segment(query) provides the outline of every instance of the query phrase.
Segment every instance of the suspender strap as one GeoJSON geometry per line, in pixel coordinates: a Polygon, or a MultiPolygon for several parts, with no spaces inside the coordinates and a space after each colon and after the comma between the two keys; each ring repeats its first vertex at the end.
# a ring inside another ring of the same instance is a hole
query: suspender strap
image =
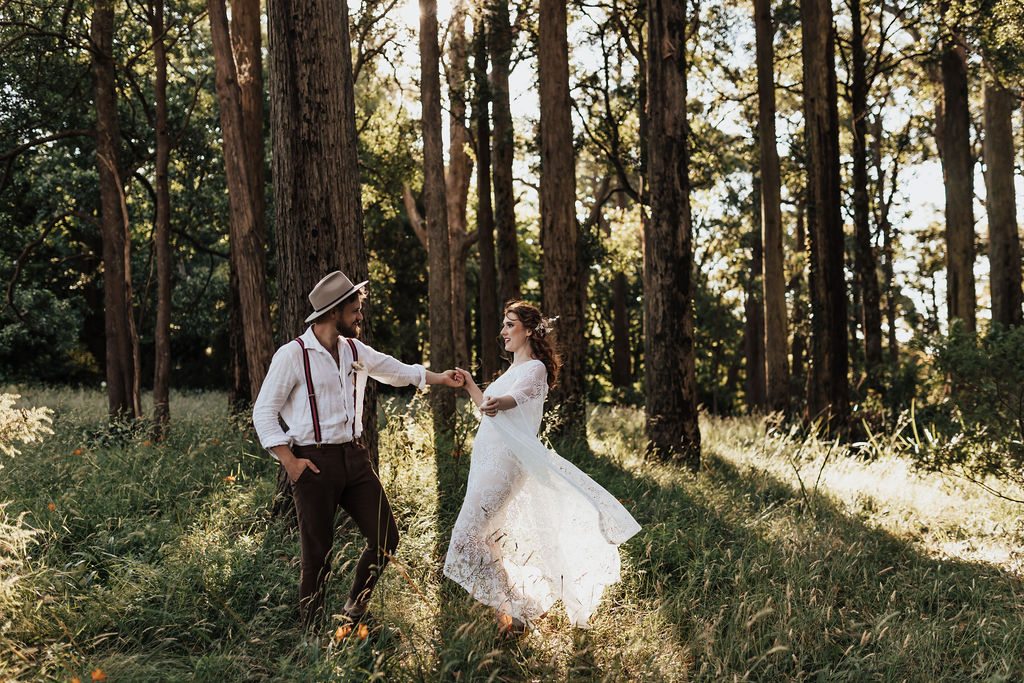
{"type": "MultiPolygon", "coordinates": [[[[357,377],[357,373],[353,371],[353,412],[352,429],[353,441],[356,437],[356,420],[358,419],[357,410],[357,392],[358,388],[357,377]]],[[[345,338],[349,345],[353,356],[353,363],[358,362],[358,353],[354,341],[350,338],[345,338]]]]}
{"type": "Polygon", "coordinates": [[[296,338],[303,352],[303,365],[308,397],[313,424],[315,441],[318,446],[322,443],[322,437],[319,418],[316,398],[311,374],[308,350],[305,346],[301,338],[296,338]]]}

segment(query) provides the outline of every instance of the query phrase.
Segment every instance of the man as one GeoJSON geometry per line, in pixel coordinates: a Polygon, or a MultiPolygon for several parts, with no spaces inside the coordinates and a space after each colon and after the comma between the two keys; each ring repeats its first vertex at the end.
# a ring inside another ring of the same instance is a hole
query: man
{"type": "Polygon", "coordinates": [[[421,365],[406,365],[359,342],[364,282],[354,285],[341,271],[334,271],[318,282],[308,296],[314,311],[305,321],[312,323],[302,336],[277,349],[253,409],[253,421],[263,447],[282,463],[292,484],[301,542],[299,605],[302,621],[309,626],[322,608],[334,537],[334,521],[339,504],[352,518],[368,541],[357,564],[351,589],[343,611],[353,622],[363,617],[375,582],[398,542],[398,532],[388,499],[372,466],[367,450],[361,445],[363,393],[367,376],[394,386],[440,384],[458,388],[463,382],[455,369],[441,373],[429,372],[421,365]],[[279,423],[278,416],[286,423],[287,432],[279,423]]]}

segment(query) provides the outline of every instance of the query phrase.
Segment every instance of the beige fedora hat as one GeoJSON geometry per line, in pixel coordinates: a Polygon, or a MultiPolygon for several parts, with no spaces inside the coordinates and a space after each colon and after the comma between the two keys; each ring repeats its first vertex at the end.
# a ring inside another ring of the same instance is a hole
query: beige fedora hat
{"type": "Polygon", "coordinates": [[[310,322],[332,308],[345,299],[366,285],[369,281],[364,281],[354,286],[349,278],[340,271],[335,271],[328,274],[317,283],[308,295],[310,301],[315,311],[306,318],[304,322],[310,322]]]}

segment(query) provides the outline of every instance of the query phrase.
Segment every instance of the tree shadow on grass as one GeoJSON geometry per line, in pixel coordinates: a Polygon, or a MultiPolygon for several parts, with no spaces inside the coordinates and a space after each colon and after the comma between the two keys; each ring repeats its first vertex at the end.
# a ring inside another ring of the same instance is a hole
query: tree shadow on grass
{"type": "Polygon", "coordinates": [[[806,499],[795,488],[763,471],[741,470],[715,453],[706,453],[701,475],[656,476],[645,466],[636,474],[601,456],[579,462],[600,481],[628,493],[631,511],[645,529],[623,548],[630,569],[624,574],[625,591],[657,608],[653,620],[667,626],[689,665],[680,678],[751,677],[755,679],[1012,680],[1024,675],[1024,582],[1017,576],[989,564],[934,558],[908,540],[870,526],[851,516],[824,495],[806,499]]]}

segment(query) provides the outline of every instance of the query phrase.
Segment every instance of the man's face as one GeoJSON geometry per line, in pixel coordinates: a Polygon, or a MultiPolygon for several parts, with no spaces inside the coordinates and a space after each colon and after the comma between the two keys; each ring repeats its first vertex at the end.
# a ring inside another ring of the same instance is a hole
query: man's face
{"type": "Polygon", "coordinates": [[[345,337],[358,338],[360,331],[361,323],[363,319],[362,312],[362,303],[361,298],[357,296],[354,300],[338,308],[339,313],[335,316],[335,322],[338,333],[345,337]]]}

